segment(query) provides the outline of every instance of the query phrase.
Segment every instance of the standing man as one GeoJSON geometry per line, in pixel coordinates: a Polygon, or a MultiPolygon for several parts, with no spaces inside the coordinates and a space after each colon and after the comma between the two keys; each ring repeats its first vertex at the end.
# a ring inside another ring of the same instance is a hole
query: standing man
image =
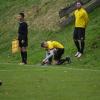
{"type": "Polygon", "coordinates": [[[76,4],[76,8],[77,8],[74,13],[75,19],[75,24],[74,35],[73,36],[74,42],[77,48],[77,53],[75,54],[75,58],[76,57],[80,58],[84,52],[85,42],[85,30],[87,26],[88,22],[88,15],[86,11],[82,6],[82,4],[79,0],[76,4]]]}
{"type": "Polygon", "coordinates": [[[26,22],[25,21],[24,17],[25,17],[24,13],[19,13],[18,18],[19,23],[18,36],[19,44],[21,55],[22,60],[21,64],[27,64],[27,53],[28,39],[28,26],[26,22]]]}

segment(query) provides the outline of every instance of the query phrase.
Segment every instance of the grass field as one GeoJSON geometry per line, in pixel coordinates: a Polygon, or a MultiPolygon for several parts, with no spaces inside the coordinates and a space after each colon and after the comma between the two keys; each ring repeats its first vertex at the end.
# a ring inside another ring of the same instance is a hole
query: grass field
{"type": "Polygon", "coordinates": [[[0,100],[99,100],[100,98],[100,70],[86,69],[72,68],[68,66],[67,67],[63,66],[59,67],[55,66],[49,66],[31,65],[24,66],[13,64],[0,64],[0,78],[3,82],[3,84],[4,85],[0,86],[0,100]]]}
{"type": "Polygon", "coordinates": [[[73,31],[74,27],[73,24],[70,25],[65,28],[61,29],[57,24],[58,20],[59,22],[59,17],[58,13],[60,9],[75,1],[76,0],[1,0],[0,3],[0,78],[3,82],[3,84],[0,88],[0,100],[100,100],[100,12],[100,7],[96,8],[93,12],[89,14],[89,23],[86,32],[86,43],[85,54],[79,59],[77,59],[73,56],[76,52],[75,46],[72,39],[73,35],[73,31]],[[15,54],[11,54],[11,44],[12,40],[16,38],[18,25],[17,24],[16,16],[19,12],[24,10],[25,11],[26,17],[29,27],[29,35],[28,58],[28,65],[23,66],[17,64],[20,62],[20,57],[19,53],[15,54]],[[44,50],[40,48],[40,43],[45,40],[55,40],[59,41],[64,44],[65,48],[65,56],[69,55],[72,59],[72,63],[71,64],[67,64],[60,66],[42,66],[40,65],[41,61],[44,57],[45,52],[44,51],[44,50]],[[39,9],[38,13],[32,8],[39,9]]]}

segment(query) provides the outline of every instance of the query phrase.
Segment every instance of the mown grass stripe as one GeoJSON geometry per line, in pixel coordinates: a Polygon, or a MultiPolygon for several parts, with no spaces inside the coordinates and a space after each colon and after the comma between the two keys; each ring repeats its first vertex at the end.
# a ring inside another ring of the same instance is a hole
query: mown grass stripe
{"type": "MultiPolygon", "coordinates": [[[[25,66],[34,67],[34,66],[43,68],[48,67],[46,68],[50,67],[48,68],[54,68],[52,67],[56,68],[61,66],[41,66],[40,64],[30,65],[21,65],[13,63],[0,63],[0,65],[12,65],[25,66]]],[[[100,72],[100,70],[90,69],[76,68],[70,68],[66,67],[67,70],[72,70],[76,71],[74,70],[79,71],[77,70],[82,71],[87,71],[100,72]]],[[[8,71],[20,71],[18,69],[14,70],[10,70],[10,69],[5,70],[1,69],[0,71],[2,72],[6,71],[10,72],[8,71]]],[[[29,68],[25,69],[27,68],[20,70],[21,71],[27,71],[31,69],[29,68]]],[[[65,68],[64,66],[63,68],[65,68]]],[[[40,70],[41,70],[41,69],[40,68],[40,70]]],[[[61,70],[61,69],[60,68],[60,70],[61,70]]]]}

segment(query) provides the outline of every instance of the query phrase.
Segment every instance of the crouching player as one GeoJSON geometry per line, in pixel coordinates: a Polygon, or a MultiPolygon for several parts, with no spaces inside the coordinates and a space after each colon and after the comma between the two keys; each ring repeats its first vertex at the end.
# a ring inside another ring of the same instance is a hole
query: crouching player
{"type": "Polygon", "coordinates": [[[60,43],[56,41],[45,41],[41,43],[41,47],[44,48],[45,48],[46,52],[46,58],[42,61],[42,65],[47,64],[52,64],[52,59],[54,58],[55,63],[56,65],[60,65],[66,62],[71,63],[70,57],[66,57],[65,59],[62,59],[62,55],[64,54],[64,46],[60,43]]]}

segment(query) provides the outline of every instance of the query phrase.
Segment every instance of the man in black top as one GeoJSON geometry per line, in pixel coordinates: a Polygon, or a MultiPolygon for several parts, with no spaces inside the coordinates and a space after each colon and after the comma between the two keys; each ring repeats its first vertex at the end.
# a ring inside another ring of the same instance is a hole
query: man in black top
{"type": "Polygon", "coordinates": [[[27,53],[28,39],[28,26],[24,19],[25,16],[24,13],[19,13],[18,18],[19,24],[18,35],[19,45],[21,53],[22,63],[20,64],[27,64],[27,53]]]}

